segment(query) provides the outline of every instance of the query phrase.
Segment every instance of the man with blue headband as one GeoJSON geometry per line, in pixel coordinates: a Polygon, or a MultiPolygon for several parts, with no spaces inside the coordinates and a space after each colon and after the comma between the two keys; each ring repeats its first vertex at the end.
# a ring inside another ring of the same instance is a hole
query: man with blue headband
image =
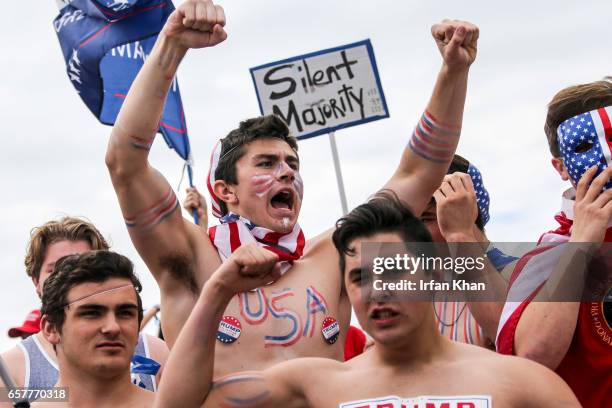
{"type": "Polygon", "coordinates": [[[585,268],[587,277],[594,274],[594,263],[584,263],[563,269],[555,268],[554,254],[561,246],[556,244],[569,242],[590,243],[604,255],[603,274],[610,274],[609,258],[612,235],[612,124],[612,83],[609,79],[570,87],[558,92],[550,103],[545,127],[554,167],[564,181],[570,181],[573,187],[563,192],[561,210],[555,217],[560,227],[541,235],[538,248],[524,256],[517,264],[509,284],[508,299],[502,313],[496,341],[498,352],[530,358],[555,370],[570,386],[585,407],[608,407],[612,397],[612,294],[609,283],[602,286],[601,293],[593,291],[593,297],[584,301],[584,294],[590,286],[580,286],[577,299],[571,302],[531,302],[534,298],[548,292],[554,282],[564,278],[572,279],[585,268]],[[554,261],[546,263],[547,258],[554,261]]]}

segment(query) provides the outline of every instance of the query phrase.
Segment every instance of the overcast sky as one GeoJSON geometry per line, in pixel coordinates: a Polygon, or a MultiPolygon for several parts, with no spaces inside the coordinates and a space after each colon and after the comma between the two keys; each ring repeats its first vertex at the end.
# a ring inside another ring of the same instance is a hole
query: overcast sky
{"type": "MultiPolygon", "coordinates": [[[[479,167],[491,196],[491,220],[486,230],[493,241],[534,241],[540,233],[554,226],[553,214],[558,208],[564,184],[553,171],[543,130],[547,103],[557,90],[569,85],[597,80],[610,73],[612,55],[608,47],[610,1],[571,2],[567,1],[413,1],[311,0],[303,2],[282,0],[232,0],[220,4],[226,9],[228,40],[216,48],[191,51],[178,71],[196,168],[196,184],[203,190],[205,167],[214,142],[236,126],[240,120],[260,114],[248,68],[289,57],[371,38],[391,118],[336,132],[349,207],[354,207],[383,185],[398,164],[399,156],[428,100],[441,60],[430,34],[431,24],[448,17],[471,21],[481,28],[478,57],[471,70],[462,137],[458,151],[479,167]]],[[[51,23],[58,11],[54,1],[5,1],[5,17],[0,29],[2,48],[0,54],[2,146],[0,153],[0,170],[3,192],[0,215],[0,351],[15,343],[6,336],[7,327],[20,324],[28,311],[38,306],[38,299],[22,263],[30,229],[62,214],[88,217],[112,243],[113,249],[133,259],[144,284],[144,306],[158,302],[159,291],[130,242],[103,160],[110,128],[99,124],[81,101],[66,76],[60,48],[51,23]]],[[[299,142],[305,193],[300,222],[308,238],[331,226],[341,213],[328,138],[324,136],[299,142]]],[[[151,161],[177,188],[183,163],[159,136],[151,152],[151,161]]]]}

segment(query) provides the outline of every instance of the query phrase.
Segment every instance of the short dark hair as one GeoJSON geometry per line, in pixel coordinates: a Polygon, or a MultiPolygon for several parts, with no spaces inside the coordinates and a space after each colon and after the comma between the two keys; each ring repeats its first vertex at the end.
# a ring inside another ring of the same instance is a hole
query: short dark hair
{"type": "Polygon", "coordinates": [[[354,248],[350,247],[351,242],[360,237],[370,237],[376,234],[385,232],[398,234],[404,242],[432,242],[432,238],[429,232],[421,220],[413,215],[411,211],[406,207],[392,190],[381,190],[367,202],[357,207],[336,222],[336,229],[331,237],[340,257],[340,269],[343,274],[346,263],[346,255],[354,255],[354,248]]]}
{"type": "MultiPolygon", "coordinates": [[[[452,174],[458,172],[469,174],[468,169],[469,171],[470,162],[462,156],[455,154],[447,172],[447,174],[452,174]]],[[[481,213],[479,209],[477,217],[475,221],[475,225],[479,228],[480,231],[484,231],[484,221],[481,213]]]]}
{"type": "Polygon", "coordinates": [[[548,108],[547,116],[544,128],[547,138],[550,151],[553,157],[558,157],[561,155],[557,138],[557,129],[560,124],[571,117],[602,107],[612,105],[612,77],[607,77],[603,80],[568,87],[558,92],[549,103],[548,108]]]}
{"type": "MultiPolygon", "coordinates": [[[[230,184],[238,184],[236,168],[236,163],[245,153],[244,146],[257,139],[268,138],[277,138],[284,141],[297,153],[298,150],[297,139],[290,135],[289,129],[283,120],[278,115],[267,115],[242,121],[237,129],[232,130],[226,137],[221,140],[222,145],[220,159],[214,175],[215,180],[223,180],[230,184]]],[[[228,210],[226,205],[223,201],[219,200],[222,215],[227,214],[228,210]]]]}
{"type": "Polygon", "coordinates": [[[133,284],[136,293],[138,308],[138,325],[142,322],[143,315],[141,298],[139,294],[142,290],[142,286],[138,278],[133,271],[133,263],[126,257],[111,251],[99,250],[65,256],[59,259],[56,263],[54,271],[49,278],[45,280],[43,290],[41,314],[46,316],[48,321],[55,326],[60,334],[65,320],[65,308],[67,304],[67,297],[69,290],[80,284],[92,282],[101,283],[113,278],[126,278],[133,284]]]}

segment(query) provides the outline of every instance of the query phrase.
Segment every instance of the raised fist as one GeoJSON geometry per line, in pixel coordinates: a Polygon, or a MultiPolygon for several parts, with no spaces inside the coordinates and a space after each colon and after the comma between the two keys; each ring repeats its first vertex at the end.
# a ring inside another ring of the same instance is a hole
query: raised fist
{"type": "Polygon", "coordinates": [[[447,241],[464,240],[466,236],[473,236],[474,224],[478,214],[476,195],[471,178],[468,174],[464,173],[456,172],[450,175],[446,175],[440,187],[434,194],[436,205],[437,217],[440,231],[447,241]]]}
{"type": "Polygon", "coordinates": [[[431,31],[443,59],[445,65],[454,70],[465,70],[474,62],[477,52],[477,42],[479,35],[479,28],[470,23],[461,21],[444,19],[442,22],[432,26],[431,31]]]}
{"type": "Polygon", "coordinates": [[[222,7],[214,4],[209,0],[185,0],[169,17],[162,31],[165,36],[175,40],[182,46],[186,48],[201,48],[214,46],[220,43],[226,39],[228,34],[224,31],[225,21],[225,15],[222,7]]]}
{"type": "Polygon", "coordinates": [[[255,244],[241,245],[214,273],[211,279],[215,279],[220,286],[228,295],[232,295],[244,292],[264,286],[278,279],[281,275],[278,255],[255,244]]]}

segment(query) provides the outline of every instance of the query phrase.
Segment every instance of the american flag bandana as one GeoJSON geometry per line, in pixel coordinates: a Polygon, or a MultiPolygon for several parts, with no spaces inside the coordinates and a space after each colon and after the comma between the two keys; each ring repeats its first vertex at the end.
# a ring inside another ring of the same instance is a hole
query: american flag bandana
{"type": "MultiPolygon", "coordinates": [[[[590,168],[596,164],[599,168],[596,175],[601,174],[608,166],[612,165],[612,127],[611,123],[612,111],[612,106],[600,108],[577,115],[562,122],[557,129],[557,137],[562,157],[570,177],[576,185],[584,173],[590,168]]],[[[612,187],[612,179],[605,184],[604,190],[612,187]]]]}
{"type": "Polygon", "coordinates": [[[215,172],[218,166],[221,156],[222,146],[222,142],[220,139],[215,145],[211,154],[209,170],[207,177],[207,187],[209,191],[211,198],[211,207],[212,213],[215,217],[220,218],[222,217],[221,209],[220,204],[220,200],[214,192],[213,188],[215,181],[215,172]]]}
{"type": "Polygon", "coordinates": [[[490,218],[489,210],[490,198],[489,194],[483,183],[483,179],[480,172],[474,165],[470,163],[468,169],[468,173],[472,180],[476,194],[478,210],[481,216],[483,222],[483,226],[487,224],[490,218]]]}
{"type": "Polygon", "coordinates": [[[253,243],[270,251],[276,253],[279,257],[281,268],[282,275],[291,267],[293,262],[302,256],[305,243],[305,238],[300,226],[296,223],[292,231],[288,233],[281,233],[275,232],[269,229],[257,226],[245,218],[233,213],[230,213],[220,219],[221,224],[210,228],[209,233],[210,238],[217,249],[222,261],[226,259],[238,248],[242,245],[253,243]]]}

